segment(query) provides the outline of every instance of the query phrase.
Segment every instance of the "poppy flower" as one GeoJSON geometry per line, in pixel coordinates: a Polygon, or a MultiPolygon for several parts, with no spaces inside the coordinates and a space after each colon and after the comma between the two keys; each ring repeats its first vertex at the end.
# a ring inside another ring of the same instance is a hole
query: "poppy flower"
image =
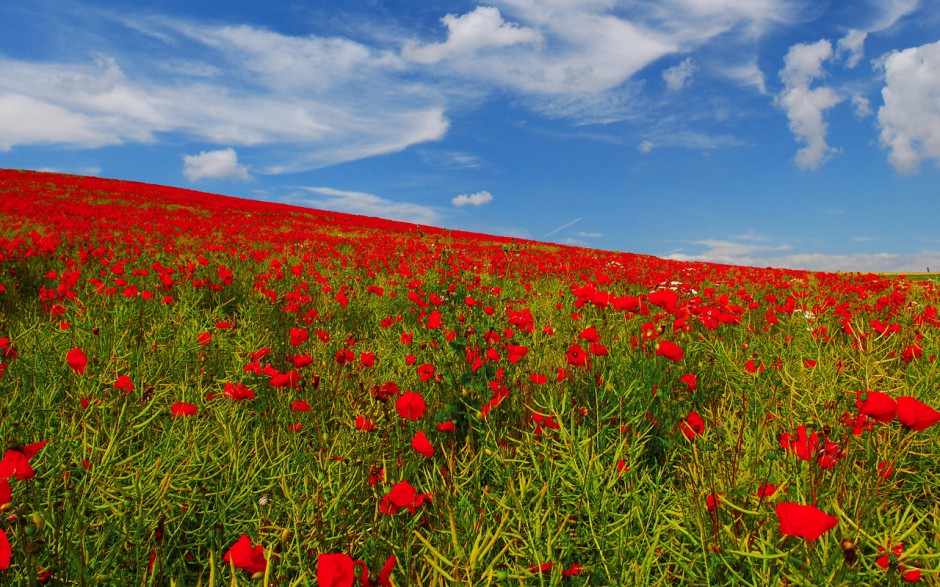
{"type": "Polygon", "coordinates": [[[178,402],[171,405],[171,412],[174,417],[189,416],[198,414],[198,409],[192,404],[185,402],[178,402]]]}
{"type": "Polygon", "coordinates": [[[384,496],[380,502],[380,512],[390,515],[393,515],[403,508],[407,509],[412,514],[416,513],[416,508],[421,506],[432,497],[431,493],[418,494],[416,489],[409,483],[403,480],[393,486],[389,493],[384,496]]]}
{"type": "Polygon", "coordinates": [[[455,432],[455,425],[453,421],[449,420],[450,421],[441,422],[435,425],[435,429],[439,432],[446,432],[451,433],[455,432]]]}
{"type": "Polygon", "coordinates": [[[647,298],[650,303],[658,306],[668,311],[673,311],[675,308],[679,300],[679,296],[677,292],[669,289],[665,289],[655,291],[649,294],[647,298]]]}
{"type": "Polygon", "coordinates": [[[585,366],[587,362],[587,353],[578,344],[574,344],[568,347],[566,354],[566,360],[569,365],[580,367],[585,366]]]}
{"type": "Polygon", "coordinates": [[[780,532],[785,535],[801,537],[807,540],[816,540],[824,533],[838,525],[838,519],[826,513],[811,505],[806,505],[790,502],[779,502],[776,507],[776,513],[779,520],[780,532]]]}
{"type": "Polygon", "coordinates": [[[897,412],[898,420],[905,426],[911,430],[916,431],[921,431],[926,429],[940,421],[940,412],[929,406],[920,402],[909,396],[903,396],[898,398],[897,403],[897,412]]]}
{"type": "Polygon", "coordinates": [[[355,427],[360,430],[368,432],[376,430],[374,423],[370,420],[362,416],[358,416],[355,420],[355,427]]]}
{"type": "Polygon", "coordinates": [[[66,358],[69,365],[76,374],[83,374],[87,365],[87,357],[83,351],[79,348],[74,348],[67,352],[66,358]]]}
{"type": "Polygon", "coordinates": [[[716,493],[712,493],[707,496],[706,501],[706,510],[709,512],[713,512],[722,502],[720,496],[715,494],[716,493]]]}
{"type": "Polygon", "coordinates": [[[427,437],[422,431],[417,431],[414,436],[411,445],[414,450],[425,457],[432,457],[435,451],[433,446],[427,437]]]}
{"type": "Polygon", "coordinates": [[[409,391],[400,395],[396,401],[396,409],[401,417],[410,420],[415,421],[421,418],[424,414],[427,407],[423,396],[419,393],[409,391]]]}
{"type": "Polygon", "coordinates": [[[704,432],[704,420],[698,413],[691,411],[687,417],[679,423],[679,430],[689,439],[693,439],[700,435],[704,432]]]}
{"type": "Polygon", "coordinates": [[[29,462],[29,460],[46,444],[46,440],[26,446],[21,449],[8,449],[0,461],[0,478],[5,480],[10,477],[15,476],[17,480],[22,480],[34,478],[35,474],[29,462]]]}
{"type": "Polygon", "coordinates": [[[909,363],[923,355],[923,350],[918,344],[912,344],[902,351],[902,358],[905,362],[909,363]]]}
{"type": "Polygon", "coordinates": [[[883,393],[875,391],[866,391],[868,392],[857,391],[857,406],[860,413],[868,416],[881,423],[887,423],[894,419],[898,406],[894,399],[883,393]],[[865,399],[861,400],[863,394],[865,399]]]}
{"type": "Polygon", "coordinates": [[[762,498],[769,497],[773,495],[777,490],[779,486],[768,483],[764,483],[760,485],[757,491],[757,497],[762,498]]]}
{"type": "Polygon", "coordinates": [[[680,379],[681,382],[686,384],[689,392],[693,392],[697,387],[697,375],[690,373],[685,373],[680,379]]]}
{"type": "Polygon", "coordinates": [[[683,358],[685,352],[677,345],[671,341],[661,340],[656,345],[656,355],[664,357],[672,361],[677,362],[683,358]]]}
{"type": "Polygon", "coordinates": [[[241,383],[235,384],[227,381],[224,393],[225,396],[237,401],[248,399],[255,399],[255,394],[251,389],[241,383]]]}
{"type": "Polygon", "coordinates": [[[354,561],[349,555],[342,553],[322,553],[318,556],[317,565],[317,585],[324,587],[353,587],[355,580],[354,566],[361,561],[354,561]]]}
{"type": "Polygon", "coordinates": [[[261,545],[252,546],[250,539],[246,534],[242,534],[240,538],[228,551],[223,558],[223,562],[231,562],[235,567],[240,568],[252,574],[265,571],[267,566],[267,562],[264,556],[264,547],[261,545]]]}
{"type": "Polygon", "coordinates": [[[289,334],[289,346],[299,346],[308,340],[309,336],[307,330],[303,328],[291,328],[289,334]]]}
{"type": "Polygon", "coordinates": [[[301,400],[294,400],[291,405],[291,411],[295,411],[304,412],[308,411],[312,408],[307,401],[301,400]]]}
{"type": "Polygon", "coordinates": [[[0,507],[11,502],[12,500],[12,492],[11,487],[7,478],[0,477],[0,507]]]}
{"type": "Polygon", "coordinates": [[[117,379],[113,386],[114,389],[123,391],[126,394],[132,392],[133,388],[133,384],[129,376],[125,375],[120,375],[117,379]]]}
{"type": "Polygon", "coordinates": [[[212,337],[211,333],[207,332],[204,332],[197,335],[197,339],[198,343],[202,346],[206,346],[211,341],[212,337]]]}
{"type": "Polygon", "coordinates": [[[9,568],[11,560],[12,550],[7,535],[1,527],[0,529],[0,570],[5,570],[9,568]]]}

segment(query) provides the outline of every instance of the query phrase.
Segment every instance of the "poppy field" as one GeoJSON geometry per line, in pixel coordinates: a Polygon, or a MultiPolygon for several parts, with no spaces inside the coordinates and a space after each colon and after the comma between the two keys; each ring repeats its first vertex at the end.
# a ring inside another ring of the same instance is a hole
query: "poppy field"
{"type": "Polygon", "coordinates": [[[489,236],[115,180],[0,169],[0,580],[9,585],[317,585],[330,587],[440,585],[897,585],[936,583],[940,520],[940,396],[938,286],[931,280],[692,263],[489,236]]]}

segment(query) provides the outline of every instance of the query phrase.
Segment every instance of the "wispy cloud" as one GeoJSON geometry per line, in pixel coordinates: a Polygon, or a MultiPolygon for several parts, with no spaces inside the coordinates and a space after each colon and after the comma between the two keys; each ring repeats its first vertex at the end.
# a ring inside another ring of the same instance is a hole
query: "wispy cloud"
{"type": "Polygon", "coordinates": [[[412,203],[394,201],[372,194],[361,192],[343,190],[327,187],[303,187],[284,198],[284,202],[315,208],[429,225],[439,225],[442,217],[438,211],[430,207],[412,203]],[[309,197],[304,192],[315,195],[309,197]]]}
{"type": "Polygon", "coordinates": [[[163,18],[119,18],[103,23],[125,34],[146,35],[151,51],[137,54],[127,47],[120,57],[102,55],[92,64],[76,62],[36,62],[0,57],[0,150],[20,145],[55,144],[90,148],[136,142],[153,142],[166,133],[178,133],[211,145],[239,147],[257,172],[298,171],[393,152],[443,137],[449,126],[442,97],[429,86],[405,82],[401,77],[401,59],[395,54],[342,38],[286,35],[250,26],[217,26],[163,18]],[[181,56],[181,44],[193,55],[181,56]]]}
{"type": "Polygon", "coordinates": [[[715,239],[707,239],[687,243],[699,250],[692,252],[681,250],[666,254],[663,258],[686,261],[695,261],[757,267],[774,267],[820,271],[897,272],[922,272],[929,267],[940,268],[940,250],[923,250],[914,254],[874,253],[836,254],[807,251],[797,251],[793,245],[749,242],[715,239]]]}
{"type": "Polygon", "coordinates": [[[582,218],[577,218],[553,229],[543,235],[542,238],[547,238],[556,234],[582,221],[582,218]]]}

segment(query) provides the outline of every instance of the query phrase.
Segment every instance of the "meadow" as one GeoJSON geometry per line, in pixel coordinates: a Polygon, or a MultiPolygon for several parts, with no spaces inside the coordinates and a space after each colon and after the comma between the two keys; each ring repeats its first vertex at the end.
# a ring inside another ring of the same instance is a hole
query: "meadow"
{"type": "Polygon", "coordinates": [[[938,328],[938,285],[922,278],[810,272],[691,263],[482,235],[114,180],[2,169],[0,195],[0,583],[14,585],[372,585],[895,585],[936,582],[940,519],[938,328]]]}

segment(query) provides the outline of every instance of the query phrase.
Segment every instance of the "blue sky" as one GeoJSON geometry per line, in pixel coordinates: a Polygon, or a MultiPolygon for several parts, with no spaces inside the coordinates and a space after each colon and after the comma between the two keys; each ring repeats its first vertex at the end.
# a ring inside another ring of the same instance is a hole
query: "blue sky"
{"type": "Polygon", "coordinates": [[[23,0],[0,4],[0,166],[99,175],[482,232],[681,259],[825,270],[940,271],[940,3],[924,0],[701,0],[283,1],[156,1],[23,0]]]}

